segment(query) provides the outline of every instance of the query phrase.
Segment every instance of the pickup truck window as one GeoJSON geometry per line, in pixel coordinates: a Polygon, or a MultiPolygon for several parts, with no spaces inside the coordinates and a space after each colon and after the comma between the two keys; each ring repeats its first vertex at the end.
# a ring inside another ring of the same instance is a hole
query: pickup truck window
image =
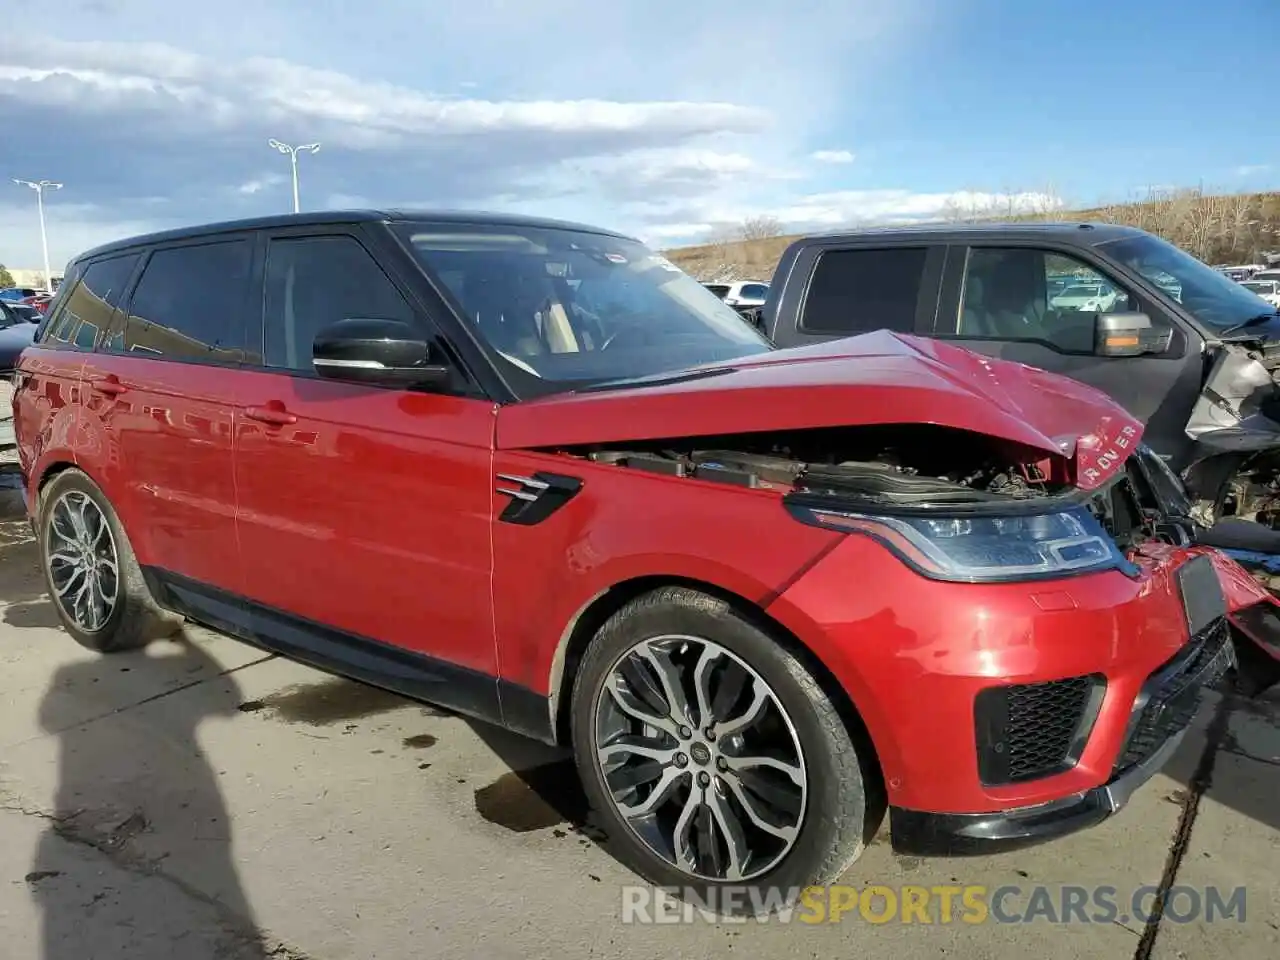
{"type": "Polygon", "coordinates": [[[1130,295],[1086,263],[1063,254],[1023,247],[1003,248],[973,248],[969,252],[957,332],[962,337],[1007,340],[1032,340],[1047,343],[1065,352],[1093,353],[1094,315],[1129,311],[1133,302],[1130,295]]]}
{"type": "Polygon", "coordinates": [[[829,250],[820,255],[807,291],[800,324],[802,329],[819,333],[856,334],[882,329],[908,333],[913,331],[927,253],[927,247],[829,250]]]}

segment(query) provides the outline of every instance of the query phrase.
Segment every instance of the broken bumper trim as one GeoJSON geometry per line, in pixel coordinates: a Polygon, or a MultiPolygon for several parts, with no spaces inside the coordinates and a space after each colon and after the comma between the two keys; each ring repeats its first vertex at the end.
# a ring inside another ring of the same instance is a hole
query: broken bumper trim
{"type": "Polygon", "coordinates": [[[1147,759],[1099,787],[1045,803],[990,813],[966,814],[945,814],[890,807],[891,844],[896,853],[920,856],[956,856],[986,854],[1031,846],[1094,826],[1118,812],[1136,791],[1161,769],[1177,749],[1186,733],[1185,729],[1173,735],[1147,759]]]}

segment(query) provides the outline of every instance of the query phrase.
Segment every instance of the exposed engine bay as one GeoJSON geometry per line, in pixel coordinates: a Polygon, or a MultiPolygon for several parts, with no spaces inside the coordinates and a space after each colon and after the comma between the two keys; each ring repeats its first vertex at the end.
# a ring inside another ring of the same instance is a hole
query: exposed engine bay
{"type": "MultiPolygon", "coordinates": [[[[866,426],[666,440],[565,451],[598,462],[676,477],[689,477],[830,502],[832,509],[998,505],[1061,496],[1075,489],[1061,477],[1063,463],[1047,462],[1039,452],[1015,447],[1000,439],[941,426],[912,424],[866,426]]],[[[1168,518],[1146,471],[1135,457],[1127,469],[1089,498],[1087,505],[1124,550],[1149,537],[1174,542],[1180,537],[1166,528],[1168,518]]]]}
{"type": "Polygon", "coordinates": [[[673,476],[688,476],[748,487],[849,496],[874,503],[907,505],[921,503],[964,503],[1049,496],[1067,489],[1063,484],[1051,485],[1044,464],[1021,462],[1006,443],[990,437],[933,425],[881,425],[678,439],[631,443],[622,450],[612,446],[579,451],[590,459],[673,476]]]}

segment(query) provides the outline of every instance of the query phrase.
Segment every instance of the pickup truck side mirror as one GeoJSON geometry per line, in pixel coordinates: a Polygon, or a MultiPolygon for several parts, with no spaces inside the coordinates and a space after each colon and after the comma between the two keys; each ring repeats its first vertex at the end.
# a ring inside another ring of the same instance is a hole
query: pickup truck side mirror
{"type": "Polygon", "coordinates": [[[365,384],[406,388],[415,387],[440,390],[451,382],[451,369],[437,346],[424,337],[409,324],[399,320],[350,318],[327,325],[318,332],[313,343],[313,365],[321,377],[365,384]]]}
{"type": "Polygon", "coordinates": [[[1097,356],[1126,357],[1161,353],[1168,349],[1171,339],[1171,331],[1154,328],[1149,316],[1142,313],[1100,313],[1096,316],[1094,331],[1094,351],[1097,356]]]}

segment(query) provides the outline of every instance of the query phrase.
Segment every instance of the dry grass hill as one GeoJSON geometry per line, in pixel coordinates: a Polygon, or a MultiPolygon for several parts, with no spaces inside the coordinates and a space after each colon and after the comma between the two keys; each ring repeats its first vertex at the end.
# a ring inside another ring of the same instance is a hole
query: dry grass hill
{"type": "MultiPolygon", "coordinates": [[[[1020,214],[994,209],[955,209],[947,212],[945,219],[954,222],[974,222],[986,220],[1064,220],[1120,223],[1136,226],[1171,240],[1210,264],[1265,262],[1266,254],[1280,250],[1280,192],[1245,194],[1211,194],[1197,188],[1174,191],[1152,191],[1139,201],[1072,210],[1059,207],[1042,213],[1020,214]]],[[[763,217],[744,223],[734,235],[710,243],[664,251],[667,257],[701,280],[768,279],[786,246],[796,237],[775,220],[763,217]]]]}

